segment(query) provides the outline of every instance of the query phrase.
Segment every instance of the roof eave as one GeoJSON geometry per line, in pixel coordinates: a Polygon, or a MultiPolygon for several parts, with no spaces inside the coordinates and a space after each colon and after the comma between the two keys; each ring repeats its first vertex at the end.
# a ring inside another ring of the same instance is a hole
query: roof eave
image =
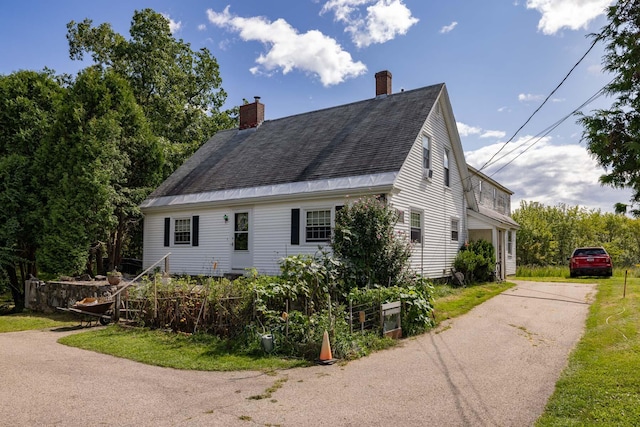
{"type": "Polygon", "coordinates": [[[299,199],[303,197],[307,199],[386,193],[393,190],[397,172],[386,173],[303,182],[299,182],[258,187],[231,189],[191,194],[187,194],[149,198],[140,205],[141,211],[146,212],[159,210],[166,211],[209,207],[263,203],[299,199]]]}

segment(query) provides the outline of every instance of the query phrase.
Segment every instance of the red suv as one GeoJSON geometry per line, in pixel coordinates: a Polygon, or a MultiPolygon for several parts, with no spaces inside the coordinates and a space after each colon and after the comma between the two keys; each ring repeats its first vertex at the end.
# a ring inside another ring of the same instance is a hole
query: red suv
{"type": "Polygon", "coordinates": [[[575,249],[570,259],[570,277],[600,275],[608,277],[612,277],[612,265],[611,258],[603,247],[584,247],[575,249]]]}

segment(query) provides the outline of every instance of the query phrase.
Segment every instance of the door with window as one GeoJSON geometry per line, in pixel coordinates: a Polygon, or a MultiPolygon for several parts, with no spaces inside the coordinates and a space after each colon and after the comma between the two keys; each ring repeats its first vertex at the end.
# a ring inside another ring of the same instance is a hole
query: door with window
{"type": "Polygon", "coordinates": [[[251,211],[247,210],[234,212],[234,227],[232,245],[233,245],[232,262],[232,269],[239,270],[252,267],[252,253],[251,249],[252,245],[251,226],[251,211]]]}
{"type": "Polygon", "coordinates": [[[505,265],[504,248],[504,230],[500,229],[498,230],[497,251],[497,257],[496,259],[497,263],[496,270],[499,275],[499,279],[505,279],[504,269],[505,265]]]}

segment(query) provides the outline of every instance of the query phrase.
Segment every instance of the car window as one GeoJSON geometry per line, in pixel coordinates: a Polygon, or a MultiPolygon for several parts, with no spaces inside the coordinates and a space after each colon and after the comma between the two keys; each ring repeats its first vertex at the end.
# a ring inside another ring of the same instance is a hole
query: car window
{"type": "Polygon", "coordinates": [[[601,255],[605,255],[606,251],[602,248],[583,248],[581,249],[577,249],[575,250],[573,255],[574,257],[579,256],[586,256],[601,255]]]}

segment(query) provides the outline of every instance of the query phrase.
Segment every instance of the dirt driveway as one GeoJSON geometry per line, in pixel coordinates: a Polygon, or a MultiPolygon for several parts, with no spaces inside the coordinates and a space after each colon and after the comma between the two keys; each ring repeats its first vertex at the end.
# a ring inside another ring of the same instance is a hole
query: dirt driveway
{"type": "Polygon", "coordinates": [[[595,285],[518,282],[518,286],[505,292],[435,331],[406,341],[403,345],[345,365],[319,366],[278,372],[274,377],[256,372],[221,373],[184,371],[155,367],[60,345],[55,341],[65,333],[49,331],[35,331],[0,334],[0,423],[16,426],[275,426],[387,426],[391,425],[414,426],[426,425],[449,426],[530,426],[541,413],[572,348],[582,335],[588,308],[595,290],[595,285]],[[276,389],[268,398],[252,399],[270,388],[276,389]]]}

